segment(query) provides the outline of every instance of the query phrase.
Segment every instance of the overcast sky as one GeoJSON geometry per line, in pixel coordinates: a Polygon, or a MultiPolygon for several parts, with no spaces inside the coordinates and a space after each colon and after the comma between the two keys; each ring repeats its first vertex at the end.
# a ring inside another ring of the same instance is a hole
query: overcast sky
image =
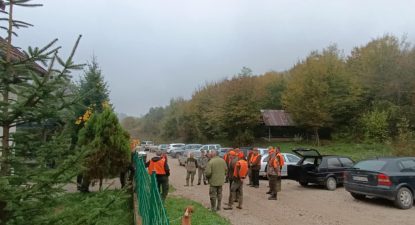
{"type": "Polygon", "coordinates": [[[364,45],[372,39],[388,33],[401,37],[405,34],[410,42],[415,43],[415,0],[385,1],[377,0],[173,0],[40,0],[35,2],[44,4],[43,8],[29,9],[16,9],[16,17],[33,23],[35,27],[20,31],[15,44],[22,47],[33,46],[42,46],[57,37],[64,48],[63,53],[67,55],[78,34],[84,35],[74,60],[81,63],[91,60],[92,54],[96,56],[111,90],[110,98],[117,111],[137,116],[145,114],[151,106],[166,106],[173,97],[189,98],[196,88],[210,81],[218,80],[238,73],[243,66],[251,68],[256,75],[272,70],[282,71],[288,69],[297,61],[304,58],[310,51],[323,48],[336,42],[347,54],[352,47],[364,45]]]}

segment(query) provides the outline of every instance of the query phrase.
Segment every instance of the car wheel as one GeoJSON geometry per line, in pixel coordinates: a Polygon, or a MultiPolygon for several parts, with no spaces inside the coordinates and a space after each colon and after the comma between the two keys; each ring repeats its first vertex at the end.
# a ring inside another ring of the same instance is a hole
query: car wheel
{"type": "Polygon", "coordinates": [[[366,198],[366,196],[362,194],[359,194],[351,192],[349,193],[353,196],[352,197],[358,200],[362,200],[366,198]]]}
{"type": "Polygon", "coordinates": [[[326,182],[326,186],[327,190],[334,191],[337,187],[337,182],[335,178],[334,177],[331,177],[327,178],[326,182]]]}
{"type": "Polygon", "coordinates": [[[299,182],[301,186],[306,187],[308,186],[308,182],[304,181],[301,181],[299,182]]]}
{"type": "Polygon", "coordinates": [[[414,202],[413,195],[411,191],[407,188],[405,187],[401,187],[397,192],[397,194],[395,200],[395,204],[398,208],[403,209],[408,209],[412,207],[414,202]]]}

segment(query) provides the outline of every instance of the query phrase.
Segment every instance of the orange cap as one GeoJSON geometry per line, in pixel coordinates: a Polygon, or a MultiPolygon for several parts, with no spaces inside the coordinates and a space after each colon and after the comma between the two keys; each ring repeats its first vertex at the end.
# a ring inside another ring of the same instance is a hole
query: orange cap
{"type": "Polygon", "coordinates": [[[237,153],[233,150],[232,149],[229,153],[230,155],[235,156],[236,154],[237,153]]]}

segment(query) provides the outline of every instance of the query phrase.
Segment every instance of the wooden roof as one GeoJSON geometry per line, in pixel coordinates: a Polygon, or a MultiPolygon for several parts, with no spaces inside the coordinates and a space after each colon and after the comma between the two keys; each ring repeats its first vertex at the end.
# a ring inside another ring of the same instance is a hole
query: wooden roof
{"type": "Polygon", "coordinates": [[[289,113],[288,113],[284,110],[261,110],[262,119],[266,126],[272,126],[283,127],[294,126],[296,125],[292,119],[289,113]]]}

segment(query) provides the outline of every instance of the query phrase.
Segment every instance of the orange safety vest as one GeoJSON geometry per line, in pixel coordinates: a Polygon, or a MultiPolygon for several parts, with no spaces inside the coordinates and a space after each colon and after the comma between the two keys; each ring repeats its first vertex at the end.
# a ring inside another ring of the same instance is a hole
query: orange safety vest
{"type": "Polygon", "coordinates": [[[284,166],[285,160],[284,161],[284,156],[280,153],[278,153],[277,156],[279,159],[279,163],[281,167],[284,166]]]}
{"type": "Polygon", "coordinates": [[[227,160],[229,153],[225,153],[223,157],[223,158],[225,161],[226,163],[227,161],[227,160]]]}
{"type": "Polygon", "coordinates": [[[148,168],[148,172],[150,175],[154,172],[153,171],[158,175],[166,175],[165,166],[165,162],[167,161],[163,158],[156,162],[155,162],[152,160],[151,159],[148,168]]]}
{"type": "Polygon", "coordinates": [[[239,178],[243,179],[247,176],[248,172],[248,163],[244,160],[240,159],[236,164],[235,169],[234,167],[234,172],[233,176],[235,177],[239,177],[239,178]],[[238,172],[238,166],[239,168],[239,175],[238,172]]]}
{"type": "Polygon", "coordinates": [[[276,157],[272,158],[271,157],[270,164],[273,168],[277,169],[278,173],[278,176],[282,175],[281,174],[280,166],[279,161],[280,160],[276,160],[277,155],[276,157]]]}
{"type": "Polygon", "coordinates": [[[251,157],[250,162],[251,164],[257,161],[257,160],[260,155],[259,154],[255,156],[253,156],[251,157]]]}

